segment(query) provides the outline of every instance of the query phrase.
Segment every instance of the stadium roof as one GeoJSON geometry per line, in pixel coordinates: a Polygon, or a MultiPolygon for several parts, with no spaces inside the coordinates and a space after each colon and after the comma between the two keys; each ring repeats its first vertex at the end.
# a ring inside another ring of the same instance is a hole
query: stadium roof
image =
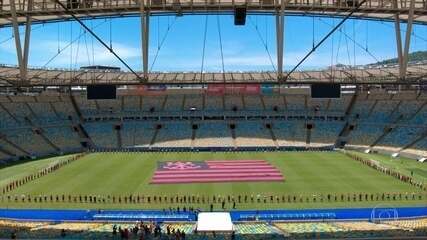
{"type": "MultiPolygon", "coordinates": [[[[32,86],[69,86],[99,84],[109,84],[126,85],[139,84],[141,83],[133,73],[120,71],[84,70],[42,69],[28,69],[28,84],[32,86]]],[[[286,82],[299,84],[303,83],[322,82],[331,82],[352,84],[375,83],[399,83],[399,69],[397,65],[387,66],[380,66],[349,68],[343,68],[329,69],[314,71],[294,71],[286,82]]],[[[213,73],[187,72],[163,73],[150,72],[147,84],[198,84],[221,83],[279,83],[276,72],[241,72],[213,73]]],[[[0,86],[11,86],[20,84],[19,69],[15,66],[0,66],[0,86]]],[[[412,64],[408,65],[406,81],[410,83],[418,83],[427,79],[427,61],[426,63],[412,64]]],[[[142,76],[141,72],[136,73],[142,76]]]]}
{"type": "Polygon", "coordinates": [[[0,86],[60,86],[102,84],[116,84],[120,85],[135,84],[195,84],[218,83],[291,83],[332,82],[357,84],[361,83],[395,83],[403,80],[407,83],[418,83],[425,80],[427,76],[427,62],[408,65],[409,46],[413,23],[427,24],[427,10],[425,0],[396,1],[356,0],[330,0],[322,1],[306,0],[256,0],[252,1],[242,0],[191,0],[187,1],[173,0],[130,1],[109,0],[103,1],[83,0],[79,1],[69,0],[54,0],[50,1],[42,0],[31,0],[23,3],[13,0],[3,0],[0,13],[0,26],[13,26],[14,37],[20,35],[18,24],[26,24],[26,29],[23,44],[15,38],[16,51],[18,58],[18,67],[10,66],[0,66],[0,86]],[[276,26],[271,28],[276,29],[277,61],[277,72],[209,73],[203,71],[197,72],[162,73],[150,72],[148,68],[149,52],[149,21],[150,15],[187,14],[232,14],[235,8],[244,6],[249,13],[276,15],[276,26]],[[332,67],[324,70],[312,71],[296,71],[299,66],[335,31],[349,18],[377,19],[395,21],[395,32],[400,33],[400,22],[407,21],[405,42],[400,34],[396,34],[398,64],[390,66],[361,67],[357,66],[340,68],[332,67]],[[127,72],[114,72],[106,70],[38,69],[28,69],[28,58],[30,45],[31,25],[35,23],[57,21],[65,21],[70,19],[75,20],[100,42],[107,49],[127,68],[127,72]],[[322,15],[344,17],[341,21],[311,49],[307,55],[291,70],[287,72],[283,69],[284,35],[284,16],[292,14],[303,15],[322,15]],[[130,67],[120,56],[80,20],[90,18],[113,16],[123,17],[127,15],[141,16],[141,27],[142,71],[138,72],[130,67]]]}
{"type": "MultiPolygon", "coordinates": [[[[281,0],[208,0],[151,0],[144,3],[144,9],[149,10],[151,15],[182,14],[219,13],[232,13],[236,6],[246,6],[248,12],[256,14],[275,14],[281,6],[281,0]]],[[[3,8],[0,14],[0,25],[12,25],[12,18],[11,3],[15,2],[18,22],[25,23],[27,15],[31,17],[33,23],[39,22],[62,21],[72,18],[56,1],[36,0],[23,2],[12,0],[3,0],[3,8]],[[33,3],[28,7],[27,2],[33,3]]],[[[64,5],[69,7],[80,18],[96,18],[108,16],[126,16],[133,15],[139,16],[141,10],[140,1],[133,0],[125,1],[113,0],[97,1],[89,0],[76,1],[74,6],[69,2],[61,0],[64,5]]],[[[323,1],[307,0],[283,0],[286,15],[312,15],[343,16],[356,5],[363,1],[343,0],[327,0],[323,1]]],[[[390,1],[366,0],[354,14],[352,17],[368,19],[377,19],[394,21],[395,14],[399,14],[401,21],[406,21],[410,12],[410,5],[411,1],[402,0],[390,1]]],[[[425,24],[427,23],[427,13],[426,2],[422,0],[414,0],[414,22],[425,24]]]]}

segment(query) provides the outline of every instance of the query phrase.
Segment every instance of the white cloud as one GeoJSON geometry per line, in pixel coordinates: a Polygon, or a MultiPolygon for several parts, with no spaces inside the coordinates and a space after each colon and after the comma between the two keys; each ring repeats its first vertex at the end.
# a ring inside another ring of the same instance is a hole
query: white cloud
{"type": "MultiPolygon", "coordinates": [[[[247,51],[234,40],[224,43],[224,62],[226,71],[249,70],[272,70],[273,68],[268,55],[264,49],[253,51],[247,51]]],[[[153,71],[200,71],[201,65],[201,54],[196,54],[193,52],[182,53],[178,54],[175,49],[161,49],[153,71]]],[[[30,62],[30,66],[42,66],[52,57],[57,54],[58,42],[54,40],[39,40],[31,42],[30,62]]],[[[141,52],[140,48],[135,47],[116,42],[113,42],[113,48],[116,53],[134,68],[141,68],[141,52]]],[[[300,66],[299,70],[328,67],[331,63],[331,52],[327,51],[316,51],[300,66]]],[[[101,65],[111,65],[118,66],[124,69],[124,66],[105,48],[100,43],[95,43],[94,48],[94,64],[101,65]]],[[[73,52],[72,67],[78,67],[84,65],[89,65],[88,61],[92,61],[92,47],[88,44],[88,49],[89,53],[86,52],[86,47],[84,43],[80,42],[79,47],[78,56],[76,60],[77,43],[73,43],[73,52]]],[[[222,71],[220,49],[212,47],[206,54],[204,71],[222,71]]],[[[16,53],[14,41],[9,41],[0,45],[0,50],[4,53],[0,58],[1,63],[16,64],[16,53]]],[[[71,47],[68,47],[51,62],[47,67],[62,67],[69,68],[71,59],[71,47]]],[[[293,67],[304,57],[308,50],[297,52],[284,52],[284,65],[285,69],[289,69],[293,67]]],[[[375,60],[364,52],[358,51],[356,57],[356,64],[365,64],[374,62],[375,60]]],[[[343,51],[340,55],[338,61],[339,63],[348,64],[347,54],[343,51]]],[[[150,66],[158,49],[150,48],[150,66]]],[[[276,66],[276,60],[275,49],[270,49],[272,61],[276,66]]],[[[66,41],[60,41],[59,45],[61,49],[70,43],[66,41]]],[[[334,65],[338,62],[334,58],[334,65]]]]}
{"type": "MultiPolygon", "coordinates": [[[[92,47],[88,45],[88,51],[86,50],[86,46],[81,43],[79,47],[75,42],[71,48],[71,46],[65,49],[57,56],[55,58],[50,65],[57,66],[62,66],[69,67],[71,60],[73,65],[88,65],[88,58],[92,61],[92,47]]],[[[41,41],[34,44],[32,53],[33,61],[41,65],[45,63],[49,59],[57,54],[57,49],[58,41],[41,41]],[[40,60],[44,58],[44,62],[40,60]]],[[[117,58],[104,47],[99,44],[96,44],[93,49],[94,56],[93,57],[95,61],[94,64],[99,65],[116,65],[118,62],[117,58]]],[[[118,43],[112,43],[114,52],[123,59],[127,60],[141,56],[139,49],[118,43]]],[[[59,43],[60,48],[63,48],[70,43],[63,41],[59,43]]]]}

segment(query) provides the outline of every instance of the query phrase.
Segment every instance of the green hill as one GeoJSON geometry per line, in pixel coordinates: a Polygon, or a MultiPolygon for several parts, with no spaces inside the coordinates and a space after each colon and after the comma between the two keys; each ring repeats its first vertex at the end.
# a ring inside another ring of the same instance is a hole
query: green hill
{"type": "MultiPolygon", "coordinates": [[[[415,51],[417,52],[410,53],[409,56],[409,62],[418,61],[427,60],[427,51],[415,51]]],[[[375,65],[384,64],[396,64],[398,63],[398,59],[396,58],[391,58],[393,59],[389,59],[385,60],[375,63],[375,65]]]]}

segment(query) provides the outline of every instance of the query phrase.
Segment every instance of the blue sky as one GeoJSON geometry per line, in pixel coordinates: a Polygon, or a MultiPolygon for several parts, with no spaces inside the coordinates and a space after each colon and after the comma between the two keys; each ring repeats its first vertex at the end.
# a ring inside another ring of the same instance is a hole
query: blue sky
{"type": "MultiPolygon", "coordinates": [[[[271,70],[275,69],[270,60],[269,54],[276,65],[275,24],[273,16],[260,16],[248,15],[245,26],[233,26],[233,16],[229,15],[222,16],[210,15],[207,20],[207,35],[205,47],[204,71],[220,72],[222,68],[218,26],[221,34],[225,71],[271,70]]],[[[75,22],[65,22],[32,26],[32,33],[29,66],[38,67],[77,68],[84,65],[112,65],[126,69],[113,56],[75,22]]],[[[390,22],[355,20],[348,20],[341,29],[331,36],[299,69],[323,68],[335,63],[352,64],[365,64],[388,58],[396,57],[396,49],[394,24],[390,22]]],[[[150,70],[155,71],[201,71],[206,16],[187,16],[181,17],[150,17],[150,70]]],[[[141,70],[140,18],[117,18],[110,20],[85,20],[86,25],[95,27],[95,32],[108,44],[112,43],[113,49],[135,70],[141,70]]],[[[285,21],[285,39],[284,62],[286,70],[291,68],[311,49],[312,45],[321,39],[340,19],[288,16],[285,21]]],[[[12,32],[10,28],[0,28],[0,64],[17,64],[14,42],[11,38],[12,32]]],[[[427,26],[414,25],[410,51],[427,50],[427,26]]],[[[401,28],[405,32],[405,24],[401,28]]]]}

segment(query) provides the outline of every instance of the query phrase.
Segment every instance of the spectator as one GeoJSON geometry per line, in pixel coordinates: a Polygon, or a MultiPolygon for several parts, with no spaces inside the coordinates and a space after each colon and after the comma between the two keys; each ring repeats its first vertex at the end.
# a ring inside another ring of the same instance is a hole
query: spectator
{"type": "Polygon", "coordinates": [[[114,237],[115,236],[117,235],[117,225],[113,225],[113,233],[112,231],[114,237]]]}
{"type": "Polygon", "coordinates": [[[61,232],[61,238],[65,238],[66,236],[66,234],[65,229],[62,229],[61,232]]]}

